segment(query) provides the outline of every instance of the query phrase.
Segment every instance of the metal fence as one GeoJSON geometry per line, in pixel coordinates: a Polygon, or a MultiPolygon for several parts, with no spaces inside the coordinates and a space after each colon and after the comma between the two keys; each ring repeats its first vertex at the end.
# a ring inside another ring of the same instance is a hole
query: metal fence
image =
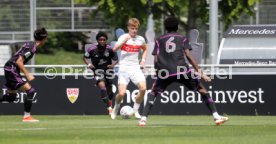
{"type": "Polygon", "coordinates": [[[247,15],[242,15],[240,19],[236,22],[235,21],[233,25],[243,24],[247,25],[249,24],[253,25],[258,24],[275,24],[276,22],[276,1],[274,0],[261,0],[260,3],[257,4],[254,9],[255,13],[255,14],[251,16],[247,15]]]}
{"type": "Polygon", "coordinates": [[[108,25],[103,22],[103,16],[100,14],[92,17],[92,13],[97,7],[90,7],[83,3],[77,3],[77,0],[0,0],[0,43],[10,43],[29,40],[32,40],[32,35],[34,30],[38,27],[47,27],[48,31],[59,32],[78,32],[82,31],[84,32],[102,29],[109,29],[108,25]]]}

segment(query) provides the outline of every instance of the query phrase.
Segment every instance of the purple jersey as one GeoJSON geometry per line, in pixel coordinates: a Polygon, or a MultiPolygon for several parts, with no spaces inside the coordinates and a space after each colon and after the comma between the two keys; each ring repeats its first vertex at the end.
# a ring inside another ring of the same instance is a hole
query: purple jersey
{"type": "Polygon", "coordinates": [[[35,45],[34,42],[27,42],[14,54],[16,55],[14,55],[7,61],[6,65],[10,66],[13,65],[17,66],[16,62],[21,55],[24,59],[24,62],[23,63],[25,64],[32,58],[36,51],[35,45]]]}
{"type": "Polygon", "coordinates": [[[16,62],[21,55],[25,61],[23,63],[25,64],[32,58],[36,51],[36,49],[34,43],[35,42],[26,42],[6,63],[4,68],[6,81],[6,87],[11,90],[16,90],[18,89],[26,83],[27,82],[23,80],[21,75],[20,74],[20,70],[16,62]]]}
{"type": "Polygon", "coordinates": [[[114,52],[113,51],[111,46],[107,45],[105,49],[102,52],[98,47],[98,45],[94,45],[88,49],[84,56],[86,58],[90,58],[92,63],[95,67],[97,69],[104,69],[104,70],[108,69],[107,66],[112,64],[112,60],[117,60],[118,58],[116,53],[114,52]]]}
{"type": "Polygon", "coordinates": [[[155,68],[158,70],[162,70],[160,69],[166,70],[168,71],[171,76],[180,72],[184,72],[184,67],[186,68],[185,70],[188,70],[188,65],[185,61],[185,56],[184,51],[185,49],[189,49],[191,50],[188,39],[184,36],[178,33],[168,33],[166,34],[161,36],[155,41],[155,45],[154,49],[152,53],[154,56],[155,54],[157,58],[155,62],[155,68]]]}

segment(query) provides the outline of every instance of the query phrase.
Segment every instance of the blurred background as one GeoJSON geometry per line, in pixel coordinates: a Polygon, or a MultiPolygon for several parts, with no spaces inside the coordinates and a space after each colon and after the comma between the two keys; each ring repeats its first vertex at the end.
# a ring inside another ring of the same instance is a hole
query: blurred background
{"type": "Polygon", "coordinates": [[[186,35],[191,29],[199,29],[199,37],[198,42],[203,43],[202,64],[208,64],[213,63],[210,54],[212,50],[209,43],[212,39],[216,45],[211,47],[218,47],[219,43],[222,38],[222,34],[232,25],[241,24],[251,25],[268,24],[275,24],[276,6],[276,1],[272,0],[134,0],[130,1],[122,0],[0,0],[0,65],[3,65],[6,61],[21,45],[25,41],[33,41],[32,35],[35,29],[41,27],[45,27],[49,32],[48,40],[45,46],[39,49],[38,53],[31,64],[83,64],[81,57],[84,52],[84,45],[90,43],[95,43],[95,35],[100,30],[108,33],[109,37],[109,42],[116,41],[115,28],[122,28],[126,31],[126,23],[129,18],[134,17],[138,18],[142,24],[139,33],[143,37],[150,24],[149,17],[152,21],[152,25],[155,33],[155,38],[164,33],[163,21],[167,16],[172,15],[176,16],[180,21],[180,28],[179,32],[186,35]],[[213,34],[218,36],[210,39],[210,30],[212,22],[215,22],[217,29],[213,34]],[[210,15],[217,17],[217,21],[210,21],[210,15]],[[214,9],[217,4],[217,12],[210,14],[214,9]]]}

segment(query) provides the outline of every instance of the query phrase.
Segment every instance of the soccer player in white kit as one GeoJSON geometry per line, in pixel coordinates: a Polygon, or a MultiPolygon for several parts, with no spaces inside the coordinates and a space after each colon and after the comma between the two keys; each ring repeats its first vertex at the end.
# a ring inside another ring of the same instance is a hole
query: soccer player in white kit
{"type": "Polygon", "coordinates": [[[111,118],[114,119],[116,118],[122,100],[125,95],[128,83],[130,82],[130,79],[139,89],[139,93],[136,95],[134,105],[133,104],[134,116],[139,119],[141,118],[141,117],[138,111],[139,108],[144,96],[146,89],[146,82],[145,77],[140,67],[144,68],[147,51],[147,48],[145,40],[142,36],[137,35],[138,29],[140,25],[140,24],[139,20],[135,18],[131,18],[130,20],[129,18],[127,29],[128,27],[128,33],[121,36],[119,38],[113,49],[113,51],[118,51],[116,50],[121,49],[121,53],[119,62],[118,81],[118,94],[116,95],[115,104],[113,110],[111,114],[111,118]],[[142,59],[139,64],[139,60],[138,58],[140,50],[142,50],[142,59]]]}

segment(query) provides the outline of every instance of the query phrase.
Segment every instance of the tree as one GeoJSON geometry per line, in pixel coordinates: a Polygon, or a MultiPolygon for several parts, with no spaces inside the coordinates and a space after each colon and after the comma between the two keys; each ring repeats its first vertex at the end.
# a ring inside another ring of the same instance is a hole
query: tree
{"type": "Polygon", "coordinates": [[[78,49],[78,44],[80,41],[82,45],[86,44],[87,43],[86,41],[88,38],[84,33],[80,32],[61,32],[57,33],[49,32],[49,35],[46,43],[44,47],[44,48],[39,49],[39,52],[42,53],[52,53],[52,50],[55,49],[62,49],[68,51],[79,52],[83,52],[78,49]]]}
{"type": "MultiPolygon", "coordinates": [[[[135,17],[141,20],[141,22],[145,28],[145,22],[150,11],[152,12],[157,24],[160,22],[162,15],[168,16],[171,15],[176,16],[179,20],[182,27],[187,31],[192,28],[198,27],[198,25],[207,23],[209,18],[209,13],[207,0],[144,0],[136,0],[132,1],[120,0],[75,0],[78,2],[87,3],[92,6],[97,6],[98,8],[95,14],[98,12],[103,12],[107,22],[114,27],[125,27],[127,20],[131,17],[135,17]]],[[[243,13],[251,15],[255,12],[253,10],[255,3],[260,0],[220,0],[219,3],[219,10],[221,14],[221,19],[224,23],[226,28],[234,21],[239,19],[240,15],[243,13]]]]}
{"type": "Polygon", "coordinates": [[[220,11],[222,16],[221,18],[225,25],[225,29],[227,29],[230,24],[235,21],[239,19],[241,15],[242,14],[244,13],[252,16],[254,13],[254,7],[256,3],[260,1],[260,0],[224,0],[219,3],[220,11]]]}

